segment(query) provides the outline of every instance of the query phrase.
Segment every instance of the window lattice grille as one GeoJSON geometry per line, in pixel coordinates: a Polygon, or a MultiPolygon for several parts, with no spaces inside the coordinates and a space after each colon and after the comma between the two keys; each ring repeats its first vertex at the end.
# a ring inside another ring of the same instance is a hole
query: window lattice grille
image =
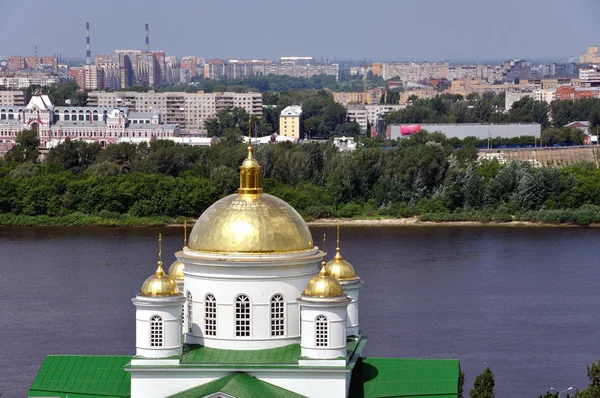
{"type": "Polygon", "coordinates": [[[236,320],[236,336],[241,337],[250,337],[250,327],[251,323],[250,312],[250,302],[248,296],[244,295],[241,295],[236,298],[236,310],[235,314],[236,320]]]}
{"type": "Polygon", "coordinates": [[[276,294],[271,298],[270,309],[271,323],[270,328],[271,332],[271,336],[284,336],[284,311],[285,303],[282,294],[276,294]]]}
{"type": "Polygon", "coordinates": [[[216,300],[213,294],[208,294],[205,298],[205,331],[206,335],[211,336],[216,336],[216,300]]]}
{"type": "Polygon", "coordinates": [[[328,322],[326,316],[320,315],[316,318],[315,327],[315,331],[316,347],[328,347],[328,322]]]}
{"type": "Polygon", "coordinates": [[[152,316],[150,324],[150,347],[163,347],[163,322],[161,316],[152,316]]]}

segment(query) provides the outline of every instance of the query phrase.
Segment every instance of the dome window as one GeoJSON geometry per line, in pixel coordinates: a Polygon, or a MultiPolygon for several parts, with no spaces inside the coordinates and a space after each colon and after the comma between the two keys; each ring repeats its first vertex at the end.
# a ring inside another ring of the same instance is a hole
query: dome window
{"type": "Polygon", "coordinates": [[[285,302],[281,294],[275,294],[271,299],[270,305],[271,321],[271,336],[284,336],[284,314],[285,302]]]}
{"type": "Polygon", "coordinates": [[[205,298],[205,334],[208,336],[216,336],[216,300],[214,294],[207,294],[205,298]]]}
{"type": "Polygon", "coordinates": [[[188,330],[190,332],[192,332],[193,320],[193,305],[192,296],[191,292],[187,291],[187,310],[188,330]]]}
{"type": "Polygon", "coordinates": [[[239,295],[236,299],[236,310],[235,314],[236,318],[236,337],[250,337],[251,316],[250,311],[250,301],[248,295],[239,295]]]}
{"type": "Polygon", "coordinates": [[[151,319],[150,326],[150,347],[163,347],[163,321],[161,317],[155,314],[151,319]]]}
{"type": "Polygon", "coordinates": [[[323,315],[318,315],[315,321],[315,331],[316,347],[328,347],[328,322],[327,318],[323,315]]]}

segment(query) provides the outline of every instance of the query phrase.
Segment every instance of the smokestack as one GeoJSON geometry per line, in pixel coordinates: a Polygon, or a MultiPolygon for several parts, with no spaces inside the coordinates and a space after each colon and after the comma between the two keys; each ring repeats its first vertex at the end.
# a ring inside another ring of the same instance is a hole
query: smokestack
{"type": "Polygon", "coordinates": [[[145,48],[146,52],[148,52],[150,51],[149,42],[149,25],[147,22],[145,25],[145,48]]]}
{"type": "Polygon", "coordinates": [[[86,22],[86,65],[91,65],[91,58],[90,41],[89,22],[86,22]]]}

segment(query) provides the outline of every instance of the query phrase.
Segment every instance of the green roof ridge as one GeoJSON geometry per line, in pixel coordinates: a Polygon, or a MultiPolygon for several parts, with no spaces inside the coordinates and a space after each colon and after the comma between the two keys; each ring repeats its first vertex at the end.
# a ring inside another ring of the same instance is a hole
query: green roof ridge
{"type": "Polygon", "coordinates": [[[170,396],[167,398],[195,398],[202,397],[218,393],[224,393],[239,398],[252,398],[256,397],[267,398],[306,398],[301,395],[248,375],[241,373],[232,373],[221,378],[181,392],[170,396]]]}

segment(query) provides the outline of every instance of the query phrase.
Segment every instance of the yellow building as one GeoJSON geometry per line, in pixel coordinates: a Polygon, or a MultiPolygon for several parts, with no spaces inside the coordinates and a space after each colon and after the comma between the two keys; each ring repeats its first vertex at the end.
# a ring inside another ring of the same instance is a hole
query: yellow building
{"type": "Polygon", "coordinates": [[[287,106],[280,114],[279,127],[279,135],[286,137],[292,137],[298,141],[301,137],[302,129],[302,125],[301,121],[302,111],[301,106],[297,105],[287,106]]]}
{"type": "Polygon", "coordinates": [[[381,63],[373,63],[371,69],[373,75],[377,76],[381,76],[381,63]]]}
{"type": "MultiPolygon", "coordinates": [[[[365,98],[363,92],[333,92],[334,101],[342,104],[346,106],[354,104],[365,104],[365,98]]],[[[384,89],[379,87],[367,90],[366,104],[372,105],[373,104],[379,104],[381,97],[383,93],[384,89]]]]}

